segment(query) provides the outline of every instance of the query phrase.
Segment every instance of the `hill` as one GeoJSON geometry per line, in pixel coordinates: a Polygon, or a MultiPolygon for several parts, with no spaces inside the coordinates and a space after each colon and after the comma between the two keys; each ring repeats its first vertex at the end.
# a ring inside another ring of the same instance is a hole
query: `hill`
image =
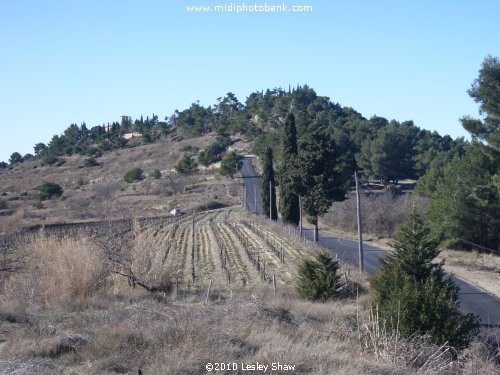
{"type": "Polygon", "coordinates": [[[241,191],[237,181],[220,175],[213,169],[202,168],[190,175],[180,175],[174,171],[174,167],[186,148],[203,150],[215,141],[215,135],[209,134],[204,136],[175,142],[172,138],[164,138],[153,143],[110,151],[95,159],[98,165],[94,166],[86,166],[87,157],[79,155],[59,156],[61,166],[41,166],[39,160],[35,159],[16,164],[13,168],[0,170],[0,203],[2,207],[0,219],[0,232],[9,232],[20,227],[44,223],[58,223],[127,217],[168,215],[170,208],[181,207],[186,213],[210,207],[234,205],[239,202],[241,191]],[[38,202],[39,186],[48,181],[59,184],[64,190],[62,197],[38,202]],[[142,168],[144,178],[131,184],[124,181],[124,173],[134,168],[142,168]],[[160,170],[160,176],[154,176],[154,170],[160,170]]]}

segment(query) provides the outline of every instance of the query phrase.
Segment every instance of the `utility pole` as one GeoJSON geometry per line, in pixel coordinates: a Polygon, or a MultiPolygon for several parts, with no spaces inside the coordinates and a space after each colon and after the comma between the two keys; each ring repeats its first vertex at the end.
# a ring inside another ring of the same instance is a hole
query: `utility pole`
{"type": "Polygon", "coordinates": [[[360,200],[359,183],[357,175],[357,171],[356,170],[354,175],[355,179],[356,186],[357,208],[357,216],[358,236],[359,258],[359,265],[361,274],[364,270],[363,246],[362,241],[362,228],[361,213],[360,200]]]}
{"type": "Polygon", "coordinates": [[[301,239],[303,231],[302,213],[302,199],[300,195],[299,196],[299,234],[301,239]]]}

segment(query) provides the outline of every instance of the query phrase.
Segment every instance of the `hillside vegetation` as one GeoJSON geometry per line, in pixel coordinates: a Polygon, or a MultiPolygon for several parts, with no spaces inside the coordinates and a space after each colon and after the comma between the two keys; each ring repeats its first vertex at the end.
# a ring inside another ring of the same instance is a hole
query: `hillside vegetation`
{"type": "Polygon", "coordinates": [[[59,166],[40,166],[40,162],[35,159],[17,164],[11,169],[0,170],[0,232],[13,232],[24,226],[43,224],[73,222],[127,217],[168,215],[170,209],[180,206],[185,213],[217,206],[237,204],[241,199],[241,188],[238,182],[222,176],[213,169],[200,169],[189,176],[176,173],[174,166],[181,157],[186,146],[204,148],[215,142],[215,137],[207,135],[196,139],[176,142],[170,139],[163,139],[151,144],[142,145],[108,152],[97,158],[99,165],[90,167],[85,165],[86,157],[76,155],[59,157],[65,163],[59,166]],[[40,188],[47,182],[58,184],[63,190],[62,196],[40,201],[40,188]],[[142,179],[133,180],[128,184],[123,177],[132,169],[142,169],[142,179]]]}

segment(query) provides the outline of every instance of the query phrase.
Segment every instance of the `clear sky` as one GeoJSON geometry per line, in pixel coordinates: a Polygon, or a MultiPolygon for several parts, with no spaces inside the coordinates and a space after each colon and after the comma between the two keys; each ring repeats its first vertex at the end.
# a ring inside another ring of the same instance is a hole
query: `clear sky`
{"type": "Polygon", "coordinates": [[[88,127],[119,120],[125,114],[136,118],[154,113],[163,118],[199,99],[202,105],[214,104],[217,98],[231,91],[243,102],[252,91],[305,83],[340,105],[352,107],[367,117],[377,115],[401,121],[412,120],[420,127],[456,137],[466,135],[458,120],[465,114],[478,115],[477,104],[465,93],[475,78],[485,55],[500,56],[500,0],[379,0],[246,0],[2,0],[0,6],[0,159],[6,161],[12,152],[33,153],[33,145],[38,142],[48,143],[54,134],[59,134],[71,124],[85,121],[88,127]],[[288,7],[308,5],[313,7],[312,12],[187,12],[187,6],[198,5],[282,5],[283,1],[288,7]]]}

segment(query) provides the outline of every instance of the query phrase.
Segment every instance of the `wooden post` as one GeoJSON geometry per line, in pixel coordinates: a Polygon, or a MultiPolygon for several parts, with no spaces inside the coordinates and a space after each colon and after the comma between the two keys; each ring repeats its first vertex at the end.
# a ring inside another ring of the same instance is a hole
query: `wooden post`
{"type": "Polygon", "coordinates": [[[359,183],[357,175],[357,174],[356,170],[354,175],[355,179],[356,186],[357,208],[357,215],[358,237],[358,241],[359,261],[359,265],[361,274],[364,270],[364,256],[363,252],[362,233],[362,226],[361,213],[360,200],[359,183]]]}
{"type": "Polygon", "coordinates": [[[273,274],[273,279],[272,277],[273,286],[274,294],[276,294],[276,280],[274,272],[273,274]]]}
{"type": "Polygon", "coordinates": [[[212,282],[212,280],[210,280],[209,285],[207,291],[206,297],[206,301],[204,302],[208,302],[209,298],[210,291],[212,282]]]}

